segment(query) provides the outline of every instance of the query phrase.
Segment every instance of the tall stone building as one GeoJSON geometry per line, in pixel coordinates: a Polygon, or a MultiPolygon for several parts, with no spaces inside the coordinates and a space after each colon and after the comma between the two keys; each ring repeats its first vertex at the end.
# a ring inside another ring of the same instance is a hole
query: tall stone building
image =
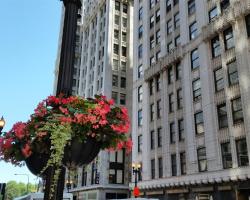
{"type": "MultiPolygon", "coordinates": [[[[114,99],[115,104],[127,107],[131,116],[132,102],[132,76],[133,78],[132,61],[133,48],[132,41],[133,25],[132,21],[133,17],[133,8],[131,2],[124,0],[82,0],[82,11],[79,12],[79,19],[77,31],[74,78],[73,81],[72,94],[88,97],[93,97],[97,94],[101,94],[114,99]]],[[[65,189],[67,192],[67,185],[71,186],[68,191],[73,193],[75,199],[84,200],[119,199],[128,197],[129,193],[129,188],[130,172],[129,167],[131,156],[127,156],[125,151],[111,152],[101,151],[96,159],[90,164],[75,170],[67,171],[65,189]]],[[[61,39],[59,39],[59,51],[60,49],[60,43],[61,39]]],[[[58,73],[57,67],[56,69],[56,78],[58,73]]]]}
{"type": "Polygon", "coordinates": [[[139,184],[142,196],[163,199],[191,199],[202,200],[221,199],[225,200],[244,199],[249,199],[250,193],[250,168],[249,164],[250,142],[250,16],[250,0],[135,0],[134,5],[134,48],[133,71],[133,122],[132,135],[134,143],[132,161],[141,163],[142,169],[139,184]]]}

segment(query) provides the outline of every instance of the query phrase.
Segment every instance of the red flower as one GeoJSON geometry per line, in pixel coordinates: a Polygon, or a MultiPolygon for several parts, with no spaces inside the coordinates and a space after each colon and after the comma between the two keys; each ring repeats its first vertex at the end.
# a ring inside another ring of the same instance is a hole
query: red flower
{"type": "Polygon", "coordinates": [[[4,140],[2,146],[4,149],[10,149],[12,146],[13,138],[8,138],[4,140]]]}
{"type": "Polygon", "coordinates": [[[21,139],[25,136],[26,132],[25,127],[26,129],[26,124],[21,122],[16,122],[18,123],[14,124],[12,129],[18,139],[21,139]]]}
{"type": "Polygon", "coordinates": [[[130,153],[132,150],[133,143],[131,139],[129,138],[125,143],[126,153],[130,153]]]}
{"type": "Polygon", "coordinates": [[[32,152],[31,151],[30,145],[29,144],[25,144],[24,148],[21,149],[23,150],[21,150],[25,158],[29,157],[30,156],[32,152]]]}

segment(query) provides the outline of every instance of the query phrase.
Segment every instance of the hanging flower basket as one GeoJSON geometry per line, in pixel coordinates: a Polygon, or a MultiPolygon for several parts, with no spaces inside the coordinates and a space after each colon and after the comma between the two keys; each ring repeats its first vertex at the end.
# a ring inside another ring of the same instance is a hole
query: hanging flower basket
{"type": "Polygon", "coordinates": [[[0,159],[20,166],[26,163],[31,172],[37,175],[45,172],[50,167],[54,167],[59,168],[60,166],[73,167],[80,166],[83,164],[87,164],[93,160],[101,149],[117,149],[126,148],[128,152],[131,150],[132,143],[127,134],[129,127],[129,122],[127,109],[123,107],[118,107],[113,105],[113,100],[108,100],[103,96],[96,96],[95,99],[85,99],[81,97],[72,96],[66,98],[62,97],[50,96],[37,106],[29,121],[25,123],[19,122],[15,124],[11,130],[0,137],[0,159]]]}

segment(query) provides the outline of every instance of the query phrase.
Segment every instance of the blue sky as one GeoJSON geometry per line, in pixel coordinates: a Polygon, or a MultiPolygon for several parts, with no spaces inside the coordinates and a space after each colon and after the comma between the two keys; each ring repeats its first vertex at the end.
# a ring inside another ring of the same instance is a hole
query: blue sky
{"type": "MultiPolygon", "coordinates": [[[[38,102],[45,98],[53,92],[54,70],[57,51],[62,1],[57,0],[9,0],[5,1],[1,1],[0,10],[0,96],[0,117],[3,115],[6,121],[5,131],[9,130],[16,121],[26,121],[32,113],[38,102]]],[[[15,176],[14,173],[29,173],[26,167],[16,168],[1,161],[0,164],[0,182],[5,182],[12,180],[27,182],[27,176],[15,176]]],[[[35,177],[30,174],[30,181],[35,183],[35,177]]]]}

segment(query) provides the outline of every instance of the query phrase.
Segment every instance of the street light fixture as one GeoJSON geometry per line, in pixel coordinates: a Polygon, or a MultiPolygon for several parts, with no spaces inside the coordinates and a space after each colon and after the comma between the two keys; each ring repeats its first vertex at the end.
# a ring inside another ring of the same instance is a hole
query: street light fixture
{"type": "MultiPolygon", "coordinates": [[[[135,188],[137,188],[138,176],[141,171],[141,164],[139,163],[132,163],[132,171],[134,176],[135,174],[135,188]]],[[[137,198],[137,196],[134,197],[137,198]]]]}
{"type": "Polygon", "coordinates": [[[2,130],[5,125],[5,121],[3,117],[3,115],[0,120],[0,134],[2,130]]]}
{"type": "Polygon", "coordinates": [[[20,175],[27,176],[27,181],[28,179],[27,186],[27,195],[29,192],[29,174],[13,174],[16,175],[20,175]]]}
{"type": "Polygon", "coordinates": [[[70,179],[70,172],[68,172],[68,178],[66,182],[67,193],[68,192],[69,194],[69,191],[71,188],[72,181],[70,179]]]}

